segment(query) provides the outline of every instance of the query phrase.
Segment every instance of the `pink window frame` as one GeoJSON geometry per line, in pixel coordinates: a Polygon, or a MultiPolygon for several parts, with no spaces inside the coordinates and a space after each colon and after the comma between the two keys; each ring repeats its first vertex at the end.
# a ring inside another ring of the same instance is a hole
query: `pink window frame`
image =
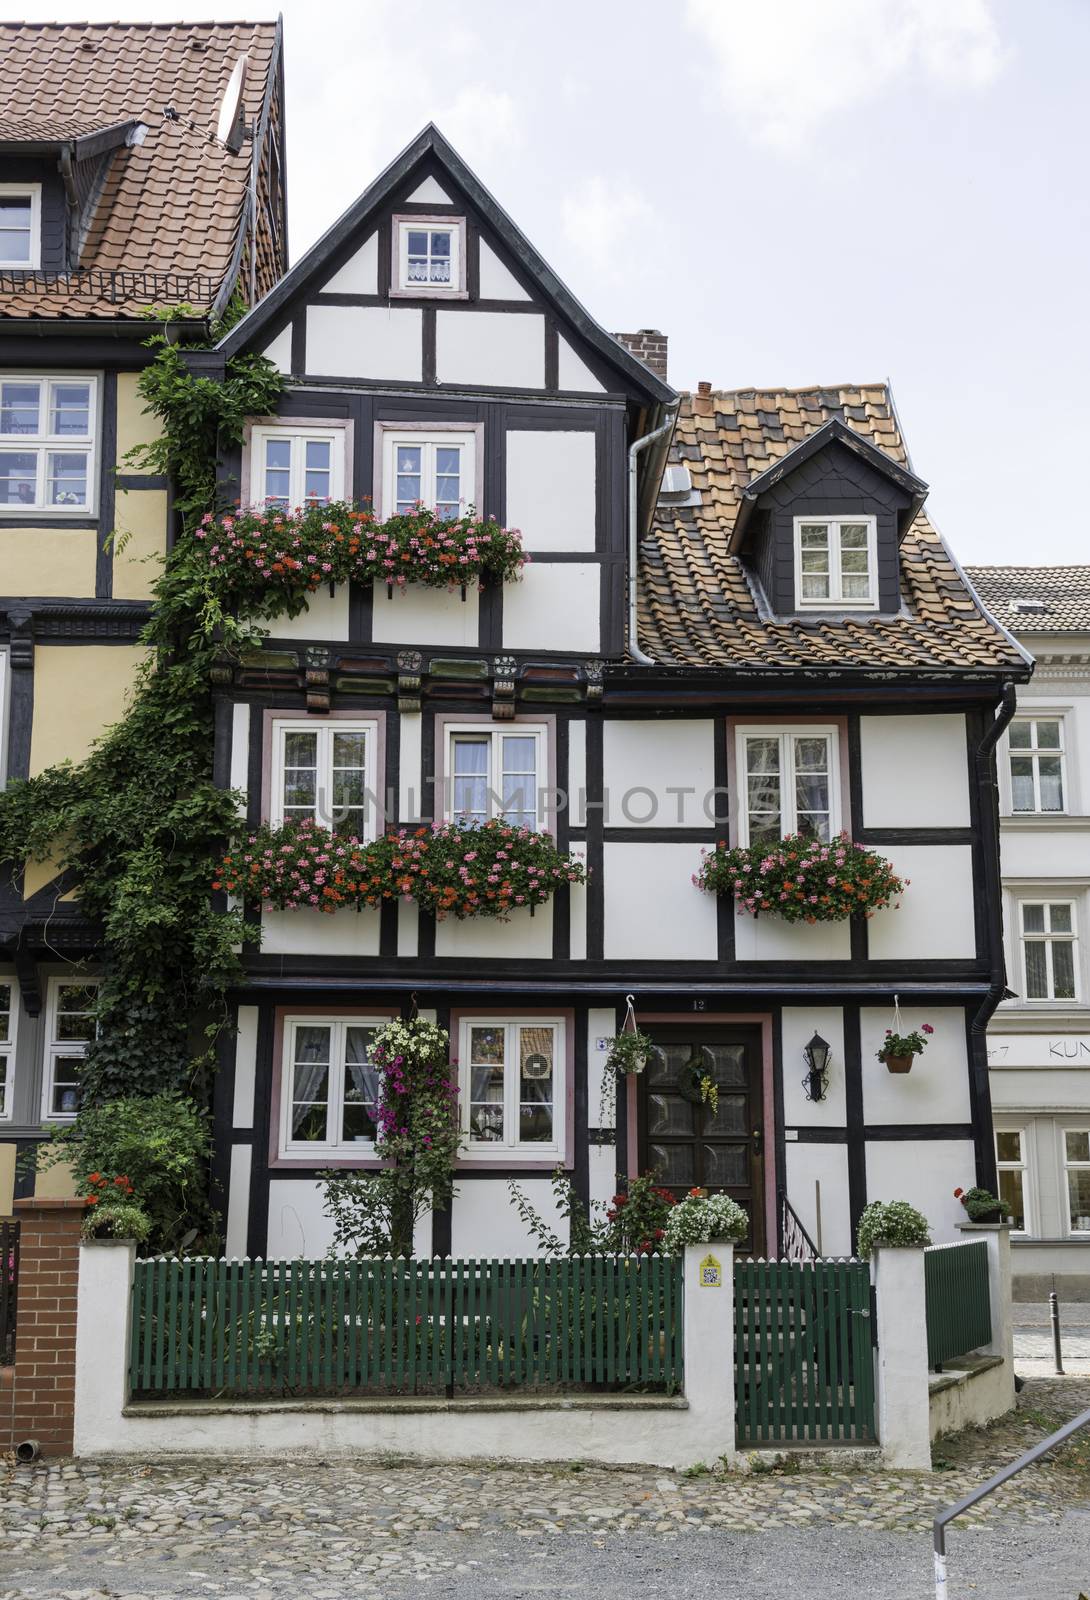
{"type": "Polygon", "coordinates": [[[451,1065],[457,1070],[460,1082],[460,1065],[458,1054],[462,1023],[478,1018],[505,1018],[532,1021],[536,1017],[561,1019],[564,1024],[564,1054],[565,1076],[564,1109],[564,1153],[559,1156],[555,1154],[536,1160],[513,1150],[504,1150],[502,1158],[486,1159],[458,1154],[455,1167],[460,1171],[501,1172],[506,1170],[531,1171],[554,1171],[558,1165],[569,1171],[574,1167],[575,1152],[574,1045],[575,1011],[568,1008],[474,1007],[452,1010],[450,1019],[451,1065]]]}
{"type": "Polygon", "coordinates": [[[270,415],[247,418],[244,425],[240,477],[240,507],[262,509],[264,502],[252,502],[253,481],[252,436],[255,429],[277,428],[285,431],[314,430],[341,431],[344,435],[344,465],[343,480],[346,500],[352,500],[354,448],[354,421],[348,418],[311,416],[302,417],[270,415]]]}
{"type": "Polygon", "coordinates": [[[846,717],[804,714],[795,716],[736,716],[726,718],[729,825],[728,840],[732,848],[738,846],[740,838],[739,820],[744,802],[743,774],[738,770],[737,751],[737,731],[757,727],[772,729],[810,725],[836,728],[838,737],[838,769],[840,785],[840,830],[852,833],[850,774],[850,755],[848,747],[848,723],[846,717]]]}
{"type": "Polygon", "coordinates": [[[285,1071],[284,1052],[285,1022],[288,1017],[308,1016],[333,1021],[348,1021],[354,1018],[371,1017],[393,1020],[400,1015],[400,1009],[378,1005],[371,1007],[340,1008],[305,1006],[284,1006],[276,1008],[274,1020],[269,1147],[268,1165],[270,1169],[298,1169],[351,1168],[359,1170],[376,1170],[388,1165],[377,1156],[353,1157],[320,1153],[310,1160],[304,1156],[282,1156],[279,1151],[279,1139],[285,1071]]]}
{"type": "Polygon", "coordinates": [[[354,710],[341,708],[319,713],[307,713],[305,708],[264,709],[262,726],[261,819],[265,823],[271,819],[274,740],[274,724],[279,721],[312,721],[315,725],[334,720],[375,722],[376,726],[375,788],[376,796],[375,837],[381,837],[386,828],[386,711],[379,709],[354,710]]]}
{"type": "Polygon", "coordinates": [[[557,761],[556,756],[556,714],[538,715],[527,713],[500,721],[487,713],[471,713],[460,715],[449,713],[436,713],[434,721],[434,803],[437,817],[447,821],[445,778],[448,728],[466,725],[477,725],[501,731],[506,731],[521,724],[542,727],[546,729],[546,803],[544,807],[544,831],[554,836],[556,832],[557,761]],[[554,804],[547,803],[552,797],[554,804]]]}

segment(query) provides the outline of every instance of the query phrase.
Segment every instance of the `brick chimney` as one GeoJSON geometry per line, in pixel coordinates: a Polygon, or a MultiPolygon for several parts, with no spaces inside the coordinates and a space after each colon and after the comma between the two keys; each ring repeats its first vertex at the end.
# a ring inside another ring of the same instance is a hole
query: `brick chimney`
{"type": "Polygon", "coordinates": [[[634,333],[615,333],[614,337],[633,355],[639,359],[663,380],[667,380],[667,336],[656,329],[642,329],[634,333]]]}

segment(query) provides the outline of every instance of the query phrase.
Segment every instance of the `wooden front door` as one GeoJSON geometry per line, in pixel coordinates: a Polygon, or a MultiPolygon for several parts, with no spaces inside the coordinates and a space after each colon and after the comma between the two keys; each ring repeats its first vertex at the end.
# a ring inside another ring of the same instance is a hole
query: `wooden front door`
{"type": "Polygon", "coordinates": [[[639,1148],[640,1172],[655,1171],[660,1183],[681,1198],[695,1186],[726,1193],[745,1208],[750,1218],[750,1237],[738,1246],[739,1254],[765,1254],[763,1127],[763,1072],[760,1029],[751,1027],[658,1025],[648,1029],[659,1048],[639,1078],[639,1148]],[[707,1076],[714,1081],[719,1101],[715,1110],[701,1097],[700,1078],[707,1076]]]}

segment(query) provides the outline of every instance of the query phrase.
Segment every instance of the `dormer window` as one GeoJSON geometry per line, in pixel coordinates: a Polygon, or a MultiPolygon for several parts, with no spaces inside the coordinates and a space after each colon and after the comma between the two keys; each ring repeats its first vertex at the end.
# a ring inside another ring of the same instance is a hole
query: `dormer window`
{"type": "Polygon", "coordinates": [[[422,216],[398,216],[393,219],[393,257],[391,277],[391,294],[402,297],[466,298],[465,257],[465,220],[461,218],[422,216]]]}
{"type": "Polygon", "coordinates": [[[876,525],[874,517],[853,515],[839,518],[795,517],[794,524],[796,605],[800,609],[874,608],[877,604],[876,525]]]}
{"type": "Polygon", "coordinates": [[[41,236],[40,214],[41,208],[41,184],[0,184],[0,269],[30,271],[40,267],[41,236]]]}

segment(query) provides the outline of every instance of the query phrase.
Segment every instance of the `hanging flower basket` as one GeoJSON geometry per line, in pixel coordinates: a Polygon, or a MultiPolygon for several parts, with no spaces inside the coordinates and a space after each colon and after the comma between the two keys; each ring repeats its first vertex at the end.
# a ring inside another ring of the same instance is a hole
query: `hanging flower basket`
{"type": "Polygon", "coordinates": [[[791,922],[836,922],[860,913],[868,917],[896,902],[909,881],[901,879],[884,857],[842,835],[828,843],[794,834],[775,843],[730,849],[722,841],[711,851],[704,851],[700,871],[692,877],[695,886],[712,894],[733,896],[738,907],[756,917],[765,912],[791,922]]]}
{"type": "Polygon", "coordinates": [[[642,1073],[651,1059],[656,1047],[653,1040],[646,1034],[636,1029],[632,1031],[623,1031],[613,1039],[607,1057],[606,1066],[616,1076],[634,1076],[642,1073]]]}
{"type": "MultiPolygon", "coordinates": [[[[877,1058],[885,1064],[890,1073],[899,1074],[908,1073],[911,1069],[916,1055],[922,1054],[934,1029],[930,1024],[924,1023],[920,1030],[904,1035],[887,1028],[884,1042],[877,1053],[877,1058]]],[[[899,1027],[899,1009],[895,1021],[899,1027]]]]}
{"type": "Polygon", "coordinates": [[[353,837],[342,837],[308,820],[261,828],[226,855],[211,886],[274,909],[312,908],[331,913],[347,906],[379,906],[385,901],[412,900],[441,920],[449,916],[508,918],[514,910],[546,904],[558,887],[585,882],[585,867],[558,850],[552,837],[494,819],[477,828],[446,824],[388,834],[366,845],[353,837]]]}
{"type": "Polygon", "coordinates": [[[527,559],[519,530],[502,528],[493,518],[480,519],[470,510],[459,518],[445,519],[422,506],[379,522],[371,511],[345,502],[296,509],[256,508],[216,517],[208,512],[193,535],[193,558],[206,568],[209,589],[224,603],[251,615],[269,613],[271,603],[279,596],[277,610],[296,614],[319,587],[339,582],[386,583],[390,588],[418,584],[434,588],[478,587],[487,579],[504,583],[518,578],[527,559]]]}

